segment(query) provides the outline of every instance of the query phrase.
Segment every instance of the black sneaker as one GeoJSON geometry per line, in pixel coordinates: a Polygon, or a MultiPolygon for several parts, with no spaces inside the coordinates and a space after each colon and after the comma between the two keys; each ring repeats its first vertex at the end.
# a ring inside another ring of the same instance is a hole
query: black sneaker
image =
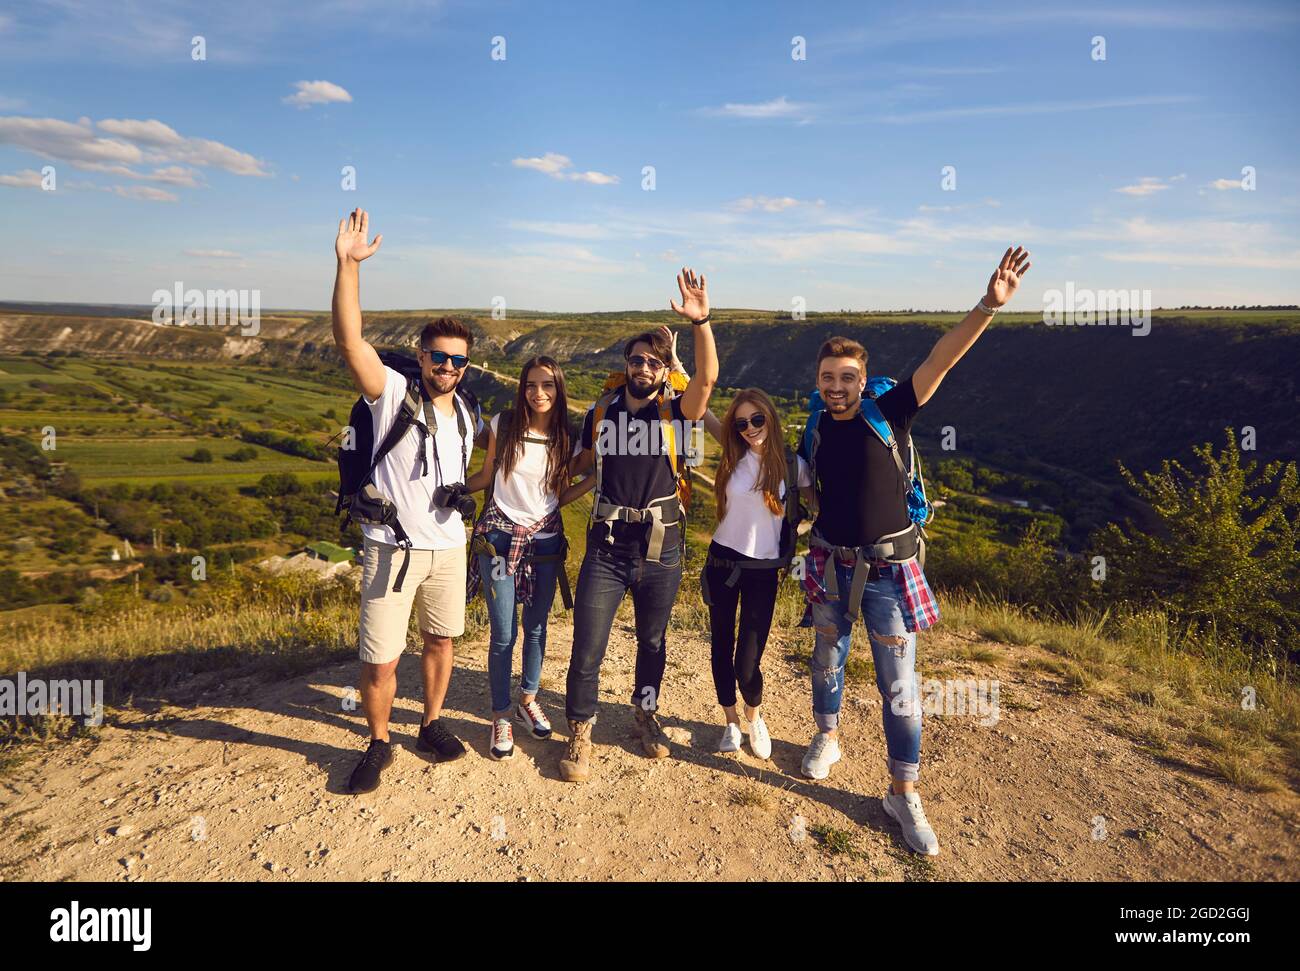
{"type": "Polygon", "coordinates": [[[422,751],[431,751],[437,753],[437,761],[441,762],[454,760],[466,754],[466,748],[458,738],[441,726],[440,720],[435,719],[420,729],[416,748],[422,751]]]}
{"type": "Polygon", "coordinates": [[[378,788],[381,772],[391,764],[393,758],[391,744],[382,740],[372,739],[368,748],[352,773],[349,782],[349,791],[354,794],[369,793],[378,788]]]}

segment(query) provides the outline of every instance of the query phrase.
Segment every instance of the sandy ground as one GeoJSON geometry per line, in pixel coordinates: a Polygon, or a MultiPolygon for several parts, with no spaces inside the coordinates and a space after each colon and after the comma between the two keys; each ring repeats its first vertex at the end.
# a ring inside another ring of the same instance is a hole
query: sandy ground
{"type": "Polygon", "coordinates": [[[395,758],[379,791],[357,798],[343,789],[364,742],[364,722],[342,702],[356,675],[356,663],[336,664],[278,684],[207,676],[111,717],[95,739],[47,746],[0,779],[0,872],[6,880],[1129,880],[1297,880],[1297,799],[1294,792],[1243,793],[1188,763],[1157,758],[1136,747],[1124,731],[1141,712],[1066,692],[1053,677],[1024,665],[1039,648],[997,646],[999,661],[979,664],[961,658],[977,637],[946,629],[921,635],[921,677],[999,678],[1001,709],[996,725],[972,715],[926,716],[921,791],[943,852],[929,861],[909,853],[879,801],[886,785],[879,696],[870,680],[849,683],[841,734],[844,758],[821,783],[802,779],[798,764],[812,733],[807,667],[789,652],[800,631],[768,646],[764,713],[773,737],[772,759],[714,753],[720,725],[704,639],[671,635],[661,714],[675,748],[669,760],[646,760],[631,739],[632,632],[616,623],[605,665],[592,780],[580,786],[560,782],[556,765],[565,751],[562,694],[570,632],[566,619],[553,621],[541,700],[557,728],[553,741],[518,736],[514,759],[497,763],[488,758],[486,647],[483,637],[462,642],[443,719],[471,748],[466,758],[439,766],[413,747],[419,720],[419,658],[403,657],[393,731],[395,758]]]}

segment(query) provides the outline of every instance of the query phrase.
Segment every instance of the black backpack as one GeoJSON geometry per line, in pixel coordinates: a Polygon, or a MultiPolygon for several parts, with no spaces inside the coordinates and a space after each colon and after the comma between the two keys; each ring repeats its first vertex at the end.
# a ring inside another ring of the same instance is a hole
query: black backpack
{"type": "MultiPolygon", "coordinates": [[[[397,517],[394,504],[375,489],[372,480],[377,465],[414,426],[422,438],[428,433],[424,423],[417,419],[422,415],[424,395],[418,361],[395,351],[379,351],[380,361],[407,379],[405,398],[388,433],[377,449],[374,445],[374,425],[369,405],[360,395],[350,411],[351,448],[339,447],[337,457],[339,485],[335,514],[343,513],[340,530],[345,529],[350,522],[388,527],[393,530],[398,546],[408,552],[395,581],[394,590],[399,593],[409,560],[410,539],[397,517]]],[[[477,428],[481,410],[477,399],[469,389],[458,386],[457,395],[472,417],[477,428]]],[[[473,434],[465,428],[460,408],[455,411],[462,439],[473,434]]],[[[420,451],[422,462],[427,462],[423,447],[420,451]]]]}

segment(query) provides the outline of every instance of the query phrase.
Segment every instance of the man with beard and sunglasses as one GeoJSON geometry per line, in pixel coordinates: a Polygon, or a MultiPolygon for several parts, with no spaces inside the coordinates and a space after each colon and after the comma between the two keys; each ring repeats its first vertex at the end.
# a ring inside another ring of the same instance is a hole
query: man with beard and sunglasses
{"type": "Polygon", "coordinates": [[[673,311],[693,322],[695,374],[679,397],[668,380],[672,356],[671,342],[661,330],[635,335],[624,347],[626,383],[600,398],[586,415],[573,475],[596,473],[566,491],[562,503],[594,486],[592,518],[575,594],[573,643],[566,690],[566,714],[571,738],[559,771],[564,781],[583,782],[590,776],[591,732],[597,709],[600,667],[619,602],[630,591],[634,607],[637,648],[632,698],[636,728],[644,753],[651,758],[667,757],[669,750],[657,714],[665,660],[665,634],[683,570],[684,525],[683,479],[686,475],[687,439],[705,414],[720,369],[710,322],[705,278],[684,267],[677,279],[683,303],[669,302],[673,311]]]}
{"type": "MultiPolygon", "coordinates": [[[[424,710],[416,746],[445,762],[466,754],[464,744],[439,722],[453,667],[453,639],[464,634],[467,539],[462,509],[470,455],[476,441],[486,437],[482,419],[456,392],[468,364],[473,335],[461,321],[443,316],[424,326],[419,341],[421,415],[373,468],[373,485],[395,508],[397,521],[409,538],[409,549],[401,550],[392,526],[363,524],[364,544],[360,621],[361,699],[370,734],[369,746],[351,774],[348,787],[353,794],[374,791],[392,758],[388,723],[397,685],[396,668],[405,646],[412,605],[417,609],[423,646],[424,710]]],[[[372,415],[376,452],[398,418],[409,386],[406,377],[383,363],[374,348],[363,339],[359,291],[359,264],[379,250],[382,234],[368,243],[368,214],[359,208],[340,222],[336,243],[337,271],[333,300],[333,338],[372,415]]]]}

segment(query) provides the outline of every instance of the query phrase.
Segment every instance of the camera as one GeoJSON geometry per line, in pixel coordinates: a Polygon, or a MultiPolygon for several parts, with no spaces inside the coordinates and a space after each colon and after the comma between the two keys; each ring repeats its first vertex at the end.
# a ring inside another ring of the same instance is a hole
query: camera
{"type": "Polygon", "coordinates": [[[464,483],[454,483],[439,486],[433,496],[433,502],[436,507],[452,509],[459,512],[463,519],[473,519],[476,511],[476,501],[467,491],[464,483]]]}

